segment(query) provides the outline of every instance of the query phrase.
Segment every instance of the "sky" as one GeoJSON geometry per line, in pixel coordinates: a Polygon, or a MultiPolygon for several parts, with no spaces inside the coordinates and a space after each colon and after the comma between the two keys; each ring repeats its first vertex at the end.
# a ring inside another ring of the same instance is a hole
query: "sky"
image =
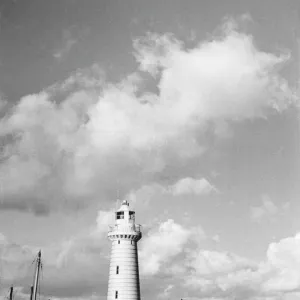
{"type": "Polygon", "coordinates": [[[89,0],[85,1],[73,0],[48,1],[44,0],[1,0],[0,6],[0,299],[5,299],[12,284],[15,288],[15,299],[28,299],[34,272],[33,260],[41,248],[43,265],[39,299],[72,300],[106,299],[109,266],[110,242],[107,238],[108,225],[113,223],[113,212],[125,198],[136,212],[137,222],[142,225],[143,238],[139,242],[141,292],[143,299],[203,299],[300,300],[300,185],[299,77],[300,73],[300,1],[268,0],[225,0],[221,1],[181,0],[89,0]]]}

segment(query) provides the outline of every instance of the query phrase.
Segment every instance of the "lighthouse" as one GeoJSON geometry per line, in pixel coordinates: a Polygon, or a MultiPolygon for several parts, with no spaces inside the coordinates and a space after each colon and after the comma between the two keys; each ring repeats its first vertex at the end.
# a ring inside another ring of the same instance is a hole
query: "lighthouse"
{"type": "Polygon", "coordinates": [[[141,300],[140,291],[139,274],[138,255],[137,242],[141,239],[142,235],[140,229],[140,225],[135,224],[135,212],[129,209],[129,204],[127,201],[123,201],[119,210],[115,211],[115,224],[109,226],[108,238],[110,239],[112,243],[109,276],[107,300],[112,300],[116,299],[121,300],[141,300]]]}

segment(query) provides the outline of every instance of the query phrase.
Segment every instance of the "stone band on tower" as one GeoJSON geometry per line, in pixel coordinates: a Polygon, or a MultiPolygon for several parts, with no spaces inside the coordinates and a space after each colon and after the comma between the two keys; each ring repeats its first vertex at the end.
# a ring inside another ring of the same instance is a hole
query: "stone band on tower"
{"type": "Polygon", "coordinates": [[[139,272],[138,257],[137,242],[141,239],[142,235],[140,229],[141,226],[135,224],[135,212],[130,210],[129,209],[129,204],[127,201],[123,201],[121,207],[115,214],[115,224],[110,226],[109,227],[108,237],[112,242],[110,265],[107,300],[141,300],[140,293],[139,272]]]}

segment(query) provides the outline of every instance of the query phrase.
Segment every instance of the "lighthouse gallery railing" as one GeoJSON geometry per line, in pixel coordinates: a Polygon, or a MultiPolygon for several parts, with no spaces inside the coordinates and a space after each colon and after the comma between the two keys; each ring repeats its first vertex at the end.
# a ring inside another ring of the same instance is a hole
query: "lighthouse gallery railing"
{"type": "Polygon", "coordinates": [[[138,233],[141,232],[141,225],[136,224],[134,225],[121,225],[115,224],[117,225],[109,225],[109,228],[108,233],[118,231],[127,232],[131,232],[133,231],[138,233]]]}

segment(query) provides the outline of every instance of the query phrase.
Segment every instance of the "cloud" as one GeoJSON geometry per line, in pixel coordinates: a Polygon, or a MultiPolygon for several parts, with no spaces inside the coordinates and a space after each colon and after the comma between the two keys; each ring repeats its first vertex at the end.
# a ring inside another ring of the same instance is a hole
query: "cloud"
{"type": "MultiPolygon", "coordinates": [[[[88,265],[95,264],[95,254],[97,256],[103,252],[103,249],[108,249],[109,243],[106,239],[107,234],[108,230],[108,225],[114,224],[114,215],[113,211],[105,211],[99,210],[97,216],[96,220],[96,224],[87,230],[65,241],[60,245],[59,249],[59,253],[55,259],[55,266],[61,269],[72,266],[78,267],[79,264],[88,265]]],[[[95,269],[92,267],[93,271],[95,269]]],[[[104,256],[107,258],[107,255],[104,256]]]]}
{"type": "Polygon", "coordinates": [[[77,28],[77,26],[71,26],[70,28],[63,30],[61,39],[56,48],[53,52],[53,57],[59,62],[60,62],[69,54],[76,44],[78,44],[85,36],[89,34],[91,28],[87,27],[81,28],[77,28]]]}
{"type": "Polygon", "coordinates": [[[55,51],[55,54],[54,52],[53,57],[59,60],[60,60],[69,53],[71,49],[78,41],[75,39],[67,39],[64,43],[63,47],[55,51]]]}
{"type": "Polygon", "coordinates": [[[148,209],[150,203],[158,197],[162,195],[167,195],[170,193],[167,187],[162,186],[164,185],[156,184],[152,184],[150,185],[144,185],[136,190],[132,190],[127,194],[125,198],[129,200],[133,205],[139,205],[139,212],[143,209],[148,209]]]}
{"type": "MultiPolygon", "coordinates": [[[[233,253],[209,250],[204,247],[206,236],[200,227],[187,227],[169,219],[162,222],[145,235],[139,243],[139,258],[141,279],[145,288],[151,283],[152,296],[154,292],[161,298],[175,297],[180,291],[196,299],[226,299],[230,298],[257,299],[294,299],[300,287],[300,277],[299,273],[300,261],[300,234],[269,244],[264,261],[256,262],[233,253]]],[[[111,211],[99,211],[95,224],[91,228],[72,237],[62,243],[53,244],[42,250],[43,267],[43,278],[42,297],[49,297],[70,299],[87,298],[97,296],[104,296],[107,286],[107,276],[109,269],[109,243],[106,239],[107,226],[111,221],[111,211]]],[[[8,240],[4,235],[0,236],[2,264],[2,288],[8,288],[12,281],[17,285],[25,299],[28,294],[28,290],[34,271],[31,263],[38,250],[37,247],[16,244],[8,240]]]]}
{"type": "Polygon", "coordinates": [[[299,270],[300,264],[300,235],[299,233],[293,237],[283,239],[277,243],[271,243],[267,251],[268,264],[272,270],[272,277],[265,282],[263,286],[266,291],[270,291],[289,292],[298,291],[300,287],[300,274],[299,270]]]}
{"type": "Polygon", "coordinates": [[[170,35],[151,35],[144,39],[136,41],[137,58],[140,63],[140,68],[155,75],[160,74],[159,85],[161,97],[165,102],[170,104],[171,111],[178,123],[181,119],[186,125],[193,125],[208,120],[215,121],[220,120],[240,120],[265,116],[269,107],[280,111],[286,107],[289,91],[286,82],[276,74],[275,67],[287,60],[287,55],[277,56],[257,50],[253,43],[253,38],[231,29],[224,36],[209,42],[203,42],[193,49],[185,49],[183,44],[170,35]]]}
{"type": "MultiPolygon", "coordinates": [[[[107,286],[107,274],[109,270],[109,251],[110,243],[106,238],[108,225],[111,221],[113,215],[111,211],[99,211],[95,224],[86,230],[82,231],[76,235],[67,239],[62,242],[51,243],[46,247],[42,249],[42,261],[43,265],[42,278],[42,296],[48,299],[50,295],[57,298],[90,297],[94,293],[105,295],[107,286]]],[[[6,237],[0,234],[1,274],[1,281],[2,287],[8,287],[13,283],[19,286],[22,293],[28,298],[29,288],[34,276],[34,266],[32,262],[39,249],[38,247],[20,245],[8,240],[6,237]]]]}
{"type": "MultiPolygon", "coordinates": [[[[187,244],[183,248],[184,255],[174,258],[167,268],[171,272],[170,279],[165,283],[164,290],[169,286],[176,286],[177,289],[187,291],[189,295],[199,299],[210,299],[214,298],[223,299],[234,298],[241,299],[293,299],[300,288],[300,275],[299,271],[300,257],[299,253],[300,241],[300,233],[295,236],[283,239],[276,243],[271,243],[268,248],[265,260],[257,262],[244,258],[232,253],[208,250],[203,249],[202,245],[195,248],[187,244]]],[[[168,289],[168,297],[173,297],[179,292],[177,290],[168,289]]],[[[161,277],[162,268],[156,276],[161,277]]]]}
{"type": "Polygon", "coordinates": [[[66,85],[58,85],[56,89],[69,90],[74,81],[79,82],[74,93],[67,92],[66,97],[57,101],[54,90],[45,89],[41,93],[24,97],[0,120],[0,140],[5,144],[0,153],[1,208],[44,213],[57,209],[76,209],[95,204],[101,198],[104,206],[115,198],[117,185],[122,197],[130,191],[151,184],[161,184],[165,174],[172,172],[173,181],[181,179],[183,174],[187,177],[196,178],[198,171],[193,168],[193,161],[200,158],[209,148],[204,134],[209,130],[215,131],[215,137],[222,136],[232,124],[255,118],[267,117],[269,111],[282,112],[289,104],[290,91],[286,81],[280,76],[278,68],[288,59],[287,55],[276,55],[261,51],[254,46],[253,38],[232,28],[224,32],[223,36],[203,41],[193,48],[187,50],[183,43],[168,35],[159,36],[154,34],[135,42],[135,55],[139,64],[139,70],[115,84],[101,81],[98,75],[91,73],[86,81],[83,76],[75,75],[66,80],[66,85]],[[142,80],[140,75],[142,71],[149,72],[158,77],[157,94],[140,88],[142,80]]]}
{"type": "Polygon", "coordinates": [[[177,181],[173,184],[167,185],[166,186],[158,184],[144,185],[137,190],[133,190],[128,193],[126,197],[128,199],[135,204],[139,199],[143,199],[143,206],[145,207],[159,195],[164,196],[178,196],[190,194],[191,195],[207,195],[218,192],[218,191],[208,180],[204,178],[196,179],[189,177],[185,177],[187,178],[182,178],[177,181]]]}
{"type": "Polygon", "coordinates": [[[5,100],[1,97],[0,98],[0,112],[4,109],[7,104],[7,101],[5,100]]]}
{"type": "Polygon", "coordinates": [[[2,287],[7,285],[7,287],[13,283],[19,283],[24,277],[28,275],[28,271],[30,270],[31,264],[35,256],[32,254],[35,250],[37,254],[38,249],[27,245],[20,245],[15,243],[11,241],[5,236],[1,232],[0,237],[0,249],[1,265],[0,263],[1,271],[1,285],[2,287]]]}
{"type": "Polygon", "coordinates": [[[217,234],[213,236],[212,239],[215,243],[219,243],[220,241],[220,236],[217,234]]]}
{"type": "Polygon", "coordinates": [[[53,56],[55,59],[60,60],[62,59],[70,52],[74,45],[78,43],[78,39],[75,39],[72,34],[70,30],[64,30],[63,32],[61,45],[54,51],[53,56]]]}
{"type": "Polygon", "coordinates": [[[214,186],[209,183],[209,181],[204,178],[199,179],[195,179],[188,177],[189,178],[185,178],[181,179],[174,184],[171,188],[173,195],[181,195],[190,194],[201,195],[205,195],[209,194],[213,192],[217,192],[217,190],[214,186]]]}
{"type": "MultiPolygon", "coordinates": [[[[22,299],[23,300],[28,299],[28,294],[23,293],[22,288],[22,287],[13,285],[13,297],[16,297],[16,295],[18,299],[22,299]]],[[[0,300],[5,300],[9,299],[10,290],[9,288],[5,290],[1,289],[0,294],[0,300]]],[[[43,297],[42,300],[44,300],[43,297]]]]}
{"type": "MultiPolygon", "coordinates": [[[[165,265],[172,260],[183,251],[183,249],[190,239],[195,233],[199,233],[196,228],[187,229],[180,225],[176,223],[171,219],[170,219],[160,224],[158,228],[149,232],[147,237],[144,238],[139,255],[141,263],[141,273],[147,275],[152,275],[156,274],[160,271],[161,267],[165,265]]],[[[205,238],[203,231],[203,235],[202,238],[205,238]]]]}
{"type": "Polygon", "coordinates": [[[90,90],[101,89],[105,83],[105,73],[103,69],[97,64],[93,64],[91,67],[82,69],[77,69],[75,72],[71,73],[69,77],[61,82],[58,82],[47,88],[46,91],[48,93],[53,97],[53,95],[61,94],[66,96],[66,93],[74,93],[74,91],[80,91],[84,90],[86,91],[90,90]]]}
{"type": "Polygon", "coordinates": [[[254,221],[259,222],[264,217],[271,217],[277,214],[278,212],[278,208],[271,200],[268,195],[263,195],[262,198],[262,205],[260,206],[255,207],[251,207],[251,219],[254,221]]]}
{"type": "Polygon", "coordinates": [[[159,294],[158,297],[158,298],[167,299],[168,299],[170,295],[170,291],[174,288],[174,285],[170,285],[172,284],[168,285],[164,290],[163,293],[159,294]]]}
{"type": "Polygon", "coordinates": [[[250,214],[252,221],[256,222],[260,222],[265,218],[266,218],[272,219],[273,218],[282,212],[288,210],[289,208],[289,203],[287,202],[282,205],[282,207],[278,207],[275,203],[273,203],[269,196],[270,195],[265,194],[263,195],[262,196],[262,204],[259,206],[255,206],[251,207],[250,214]]]}
{"type": "Polygon", "coordinates": [[[191,285],[197,287],[197,283],[198,279],[203,280],[207,283],[211,283],[212,279],[215,281],[215,276],[219,277],[226,276],[230,274],[249,269],[250,270],[256,267],[255,263],[254,263],[247,259],[243,258],[231,253],[221,252],[206,250],[200,250],[199,248],[190,252],[187,258],[185,263],[186,267],[190,267],[193,271],[192,275],[186,281],[186,285],[191,285]]]}

